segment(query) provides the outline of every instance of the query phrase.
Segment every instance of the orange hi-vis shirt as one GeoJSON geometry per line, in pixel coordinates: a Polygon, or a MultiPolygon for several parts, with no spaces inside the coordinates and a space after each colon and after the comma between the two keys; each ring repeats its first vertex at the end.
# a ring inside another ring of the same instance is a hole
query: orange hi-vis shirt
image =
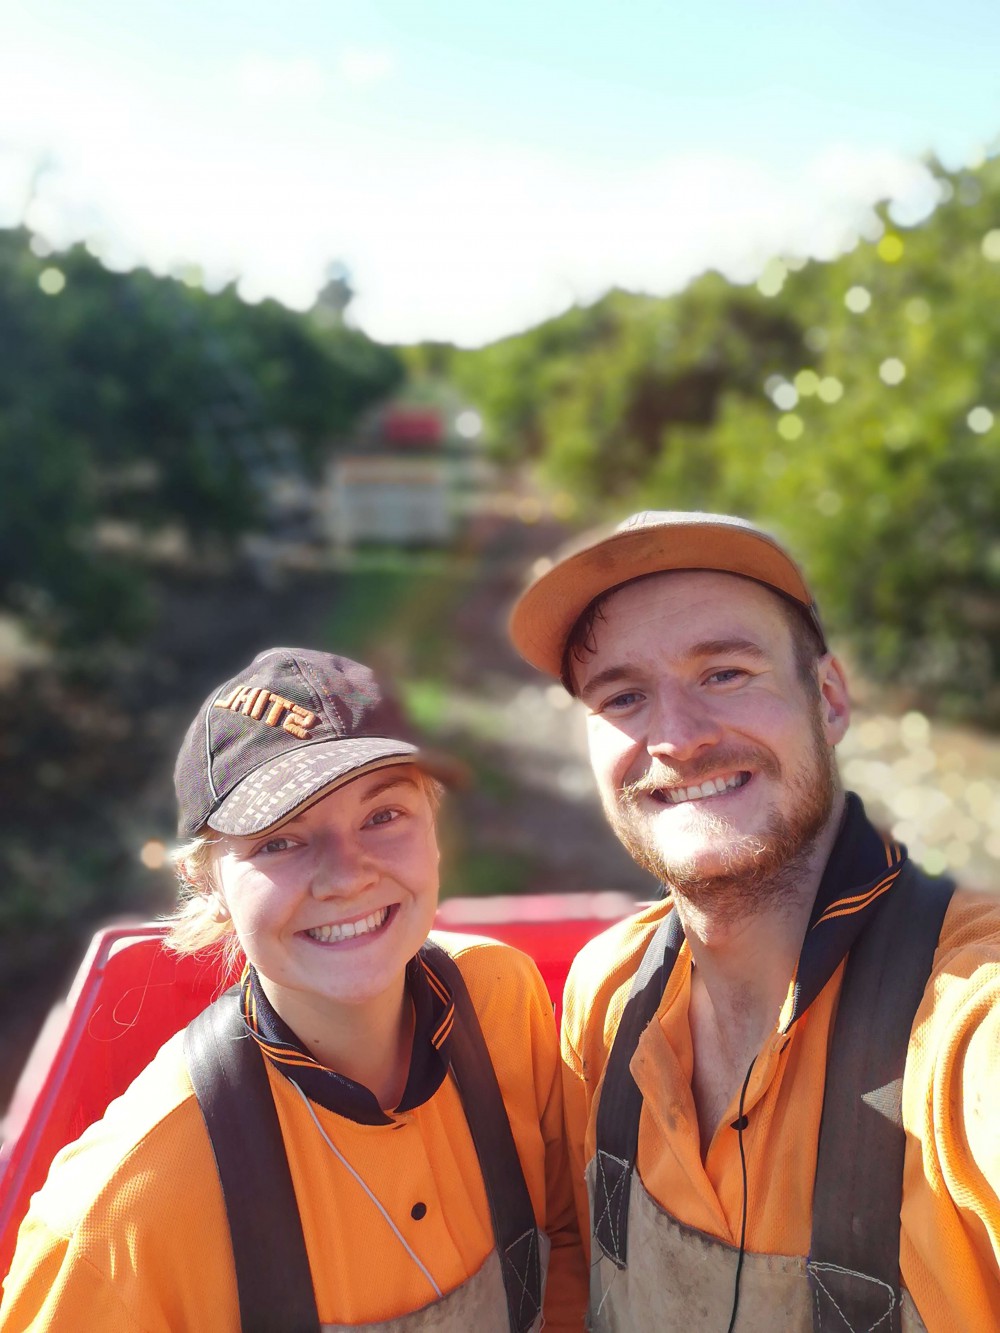
{"type": "MultiPolygon", "coordinates": [[[[912,1027],[903,1085],[902,1114],[907,1137],[901,1215],[900,1266],[902,1280],[930,1333],[981,1333],[1000,1329],[1000,896],[958,890],[949,905],[926,989],[912,1027]]],[[[755,1062],[744,1101],[748,1209],[746,1243],[749,1252],[806,1257],[810,1246],[817,1147],[829,1044],[844,972],[844,956],[789,1027],[794,990],[802,985],[801,963],[776,1028],[755,1062]]],[[[643,1098],[636,1166],[647,1193],[675,1219],[737,1248],[740,1242],[743,1184],[734,1100],[720,1122],[703,1163],[692,1085],[694,1058],[688,1015],[692,969],[691,949],[684,943],[657,1011],[641,1038],[630,1067],[643,1098]]],[[[578,954],[567,981],[563,1021],[565,1113],[581,1229],[589,1253],[589,1210],[583,1173],[595,1150],[595,1123],[602,1076],[629,990],[646,947],[671,907],[669,900],[652,905],[594,939],[578,954]]],[[[852,891],[862,877],[843,883],[832,903],[814,914],[813,925],[846,916],[860,901],[868,905],[902,850],[880,840],[882,865],[869,865],[873,889],[861,894],[852,891]]]]}
{"type": "MultiPolygon", "coordinates": [[[[228,1226],[210,1141],[186,1070],[179,1033],[93,1127],[58,1155],[24,1222],[0,1307],[0,1330],[118,1333],[239,1333],[239,1312],[228,1226]]],[[[267,1066],[300,1211],[321,1323],[340,1326],[380,1322],[420,1309],[436,1298],[422,1264],[445,1295],[476,1273],[496,1245],[478,1160],[454,1081],[446,1077],[428,1100],[379,1124],[362,1123],[309,1102],[269,1060],[267,1066]],[[309,1111],[363,1183],[359,1183],[324,1140],[309,1111]],[[419,1260],[415,1263],[378,1208],[381,1204],[419,1260]]],[[[586,1279],[563,1140],[558,1041],[549,997],[532,959],[512,948],[479,938],[435,934],[460,965],[494,1064],[537,1221],[553,1243],[544,1306],[547,1330],[580,1330],[586,1298],[586,1279]]],[[[263,1199],[259,1226],[272,1225],[263,1199]]]]}

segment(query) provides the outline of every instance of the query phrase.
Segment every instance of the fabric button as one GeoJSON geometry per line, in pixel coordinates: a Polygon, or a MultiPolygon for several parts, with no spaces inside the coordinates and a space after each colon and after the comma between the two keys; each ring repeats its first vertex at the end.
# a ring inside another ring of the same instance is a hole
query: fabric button
{"type": "Polygon", "coordinates": [[[411,1217],[415,1220],[421,1220],[427,1214],[427,1205],[423,1202],[416,1202],[411,1209],[411,1217]]]}

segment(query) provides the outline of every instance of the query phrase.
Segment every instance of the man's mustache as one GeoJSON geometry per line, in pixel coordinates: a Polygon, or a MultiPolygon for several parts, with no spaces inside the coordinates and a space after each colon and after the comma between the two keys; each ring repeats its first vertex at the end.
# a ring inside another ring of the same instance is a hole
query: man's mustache
{"type": "Polygon", "coordinates": [[[709,778],[724,772],[756,771],[770,777],[777,777],[780,773],[780,765],[774,755],[768,751],[757,749],[717,752],[681,769],[668,766],[655,759],[649,769],[643,776],[620,787],[620,800],[626,803],[633,803],[640,797],[665,788],[694,786],[709,778]]]}

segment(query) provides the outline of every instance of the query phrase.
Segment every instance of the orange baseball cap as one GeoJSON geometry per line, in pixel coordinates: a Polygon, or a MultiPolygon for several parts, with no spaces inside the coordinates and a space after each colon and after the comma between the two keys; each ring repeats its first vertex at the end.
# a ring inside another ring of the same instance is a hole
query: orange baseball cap
{"type": "Polygon", "coordinates": [[[648,574],[682,570],[706,570],[735,574],[755,580],[789,599],[807,617],[825,651],[827,645],[814,598],[798,565],[774,537],[740,517],[690,511],[646,511],[632,515],[614,527],[590,532],[574,541],[533,578],[514,606],[508,627],[513,644],[525,660],[549,675],[560,678],[566,644],[577,621],[594,599],[625,583],[648,574]]]}

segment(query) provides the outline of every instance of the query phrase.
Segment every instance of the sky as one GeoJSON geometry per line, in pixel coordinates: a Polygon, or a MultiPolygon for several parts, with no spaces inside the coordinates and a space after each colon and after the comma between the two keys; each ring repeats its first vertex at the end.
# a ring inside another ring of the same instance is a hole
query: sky
{"type": "Polygon", "coordinates": [[[0,225],[24,224],[55,248],[82,239],[112,268],[140,264],[216,287],[233,280],[247,301],[271,296],[301,310],[311,306],[331,264],[345,265],[356,293],[349,318],[376,339],[394,342],[440,339],[473,346],[510,334],[616,286],[666,296],[709,267],[750,282],[773,253],[831,258],[870,230],[872,201],[892,199],[894,220],[910,226],[931,211],[937,197],[924,161],[931,153],[951,169],[977,162],[1000,143],[1000,9],[995,0],[877,0],[716,0],[711,6],[640,0],[614,6],[607,0],[287,0],[281,5],[244,0],[0,0],[0,225]]]}

